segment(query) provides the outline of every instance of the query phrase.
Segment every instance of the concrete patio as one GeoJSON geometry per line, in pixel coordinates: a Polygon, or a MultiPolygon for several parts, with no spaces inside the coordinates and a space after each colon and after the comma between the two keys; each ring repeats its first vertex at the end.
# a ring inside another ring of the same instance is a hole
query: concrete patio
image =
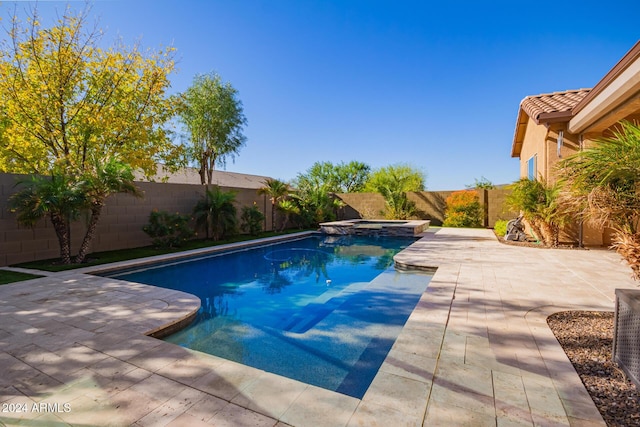
{"type": "Polygon", "coordinates": [[[439,268],[363,399],[356,399],[208,355],[194,352],[144,335],[189,316],[199,307],[199,299],[184,293],[88,275],[86,270],[51,274],[44,278],[0,286],[0,425],[236,426],[605,426],[603,420],[545,321],[547,315],[562,310],[614,310],[614,288],[635,287],[628,268],[614,252],[603,250],[553,250],[500,245],[490,230],[444,228],[425,237],[395,257],[399,264],[439,268]]]}

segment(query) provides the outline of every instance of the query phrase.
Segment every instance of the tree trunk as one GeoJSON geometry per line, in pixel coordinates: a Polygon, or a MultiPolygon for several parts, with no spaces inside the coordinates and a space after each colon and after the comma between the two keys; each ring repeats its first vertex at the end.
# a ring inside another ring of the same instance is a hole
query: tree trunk
{"type": "Polygon", "coordinates": [[[272,218],[272,226],[271,230],[274,231],[276,231],[276,202],[274,198],[272,198],[272,210],[271,214],[272,218]]]}
{"type": "Polygon", "coordinates": [[[532,220],[529,220],[525,218],[524,221],[529,227],[531,231],[534,235],[533,237],[544,243],[544,238],[543,234],[539,225],[536,221],[532,220]]]}
{"type": "Polygon", "coordinates": [[[283,220],[282,226],[280,230],[280,232],[282,232],[286,229],[285,228],[289,221],[290,214],[288,213],[286,213],[283,220]]]}
{"type": "Polygon", "coordinates": [[[548,247],[552,247],[553,245],[553,234],[552,227],[547,223],[543,221],[540,221],[539,226],[540,230],[542,234],[542,238],[544,245],[548,247]]]}
{"type": "Polygon", "coordinates": [[[559,228],[556,224],[552,224],[553,236],[553,247],[557,247],[559,246],[559,242],[560,226],[559,228]]]}
{"type": "Polygon", "coordinates": [[[70,243],[70,228],[69,221],[64,221],[66,220],[58,215],[51,214],[50,218],[56,234],[58,239],[60,251],[60,259],[62,264],[71,264],[70,243]]]}
{"type": "Polygon", "coordinates": [[[92,205],[91,212],[90,220],[84,237],[78,253],[75,259],[75,263],[84,263],[91,241],[93,240],[103,205],[104,203],[100,202],[97,204],[92,205]]]}
{"type": "Polygon", "coordinates": [[[209,167],[207,170],[207,184],[211,185],[212,183],[212,174],[213,170],[209,167]]]}
{"type": "Polygon", "coordinates": [[[206,167],[207,169],[207,173],[208,185],[212,184],[212,176],[215,165],[216,157],[214,156],[210,156],[208,160],[208,163],[206,167]]]}
{"type": "Polygon", "coordinates": [[[206,158],[203,154],[200,161],[199,176],[200,174],[201,183],[202,185],[206,184],[206,164],[207,166],[206,159],[206,158]]]}

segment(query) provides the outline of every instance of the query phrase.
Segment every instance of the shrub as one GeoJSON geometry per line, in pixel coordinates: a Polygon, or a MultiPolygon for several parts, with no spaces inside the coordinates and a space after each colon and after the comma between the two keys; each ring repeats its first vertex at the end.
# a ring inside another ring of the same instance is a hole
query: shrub
{"type": "Polygon", "coordinates": [[[521,212],[534,237],[541,239],[545,246],[552,247],[558,246],[560,229],[569,221],[568,213],[559,202],[559,183],[549,184],[544,180],[532,180],[523,178],[510,185],[511,192],[504,201],[508,210],[521,212]]]}
{"type": "Polygon", "coordinates": [[[449,227],[482,227],[482,212],[478,196],[476,191],[463,190],[452,193],[446,200],[446,204],[445,219],[442,226],[449,227]]]}
{"type": "Polygon", "coordinates": [[[414,216],[417,211],[415,203],[407,198],[407,192],[423,191],[425,178],[422,172],[407,165],[400,164],[400,165],[391,166],[374,171],[370,176],[365,187],[365,191],[371,191],[379,193],[384,197],[386,210],[384,213],[385,218],[390,219],[408,219],[414,216]]]}
{"type": "Polygon", "coordinates": [[[507,220],[497,220],[494,226],[494,231],[497,236],[503,237],[506,235],[508,222],[507,220]]]}
{"type": "Polygon", "coordinates": [[[251,235],[258,235],[262,230],[262,225],[265,218],[261,211],[259,209],[255,204],[251,207],[245,206],[242,208],[241,219],[241,231],[247,232],[251,235]]]}
{"type": "Polygon", "coordinates": [[[591,147],[575,154],[560,164],[565,186],[563,200],[569,209],[596,226],[612,228],[613,247],[631,266],[634,279],[640,279],[640,180],[640,125],[624,120],[614,128],[613,137],[601,139],[591,147]]]}
{"type": "Polygon", "coordinates": [[[204,228],[207,240],[211,236],[215,240],[224,238],[235,233],[237,228],[236,208],[234,204],[236,195],[235,191],[223,191],[216,185],[211,188],[207,188],[204,195],[196,204],[193,210],[193,214],[197,227],[204,228]]]}
{"type": "Polygon", "coordinates": [[[165,211],[159,211],[155,210],[150,213],[149,219],[149,223],[143,227],[143,231],[152,238],[153,245],[157,247],[179,247],[182,243],[191,238],[194,234],[193,230],[189,227],[188,223],[190,219],[189,216],[178,214],[180,213],[171,214],[165,211]]]}

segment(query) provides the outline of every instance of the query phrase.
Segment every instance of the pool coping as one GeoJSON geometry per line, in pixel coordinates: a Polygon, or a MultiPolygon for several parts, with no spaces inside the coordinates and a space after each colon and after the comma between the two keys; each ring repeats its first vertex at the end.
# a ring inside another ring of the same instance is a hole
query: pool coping
{"type": "Polygon", "coordinates": [[[615,257],[605,253],[600,259],[587,254],[587,263],[581,264],[576,254],[550,251],[502,246],[485,230],[461,230],[443,229],[427,234],[395,257],[400,266],[439,267],[363,399],[356,399],[208,355],[201,354],[142,335],[164,319],[182,318],[200,304],[183,293],[137,284],[131,289],[123,289],[116,281],[86,274],[86,270],[56,273],[28,282],[40,295],[25,295],[17,285],[0,286],[0,313],[44,332],[7,341],[12,332],[0,333],[0,341],[9,343],[0,353],[3,362],[23,366],[20,376],[33,371],[38,378],[45,374],[64,385],[62,391],[50,384],[2,385],[13,394],[2,396],[2,402],[26,399],[32,402],[72,393],[75,414],[24,414],[19,419],[49,416],[64,422],[87,422],[100,407],[125,424],[145,425],[159,419],[165,424],[182,421],[214,425],[224,419],[253,419],[256,425],[300,426],[411,425],[494,425],[516,420],[520,426],[552,422],[556,425],[605,425],[581,383],[544,321],[547,313],[569,308],[612,309],[612,282],[632,284],[625,270],[615,267],[615,257]],[[116,328],[108,325],[82,325],[82,316],[44,323],[27,310],[56,290],[59,300],[46,303],[64,305],[65,289],[94,290],[112,305],[126,309],[127,304],[145,308],[145,314],[129,320],[124,313],[116,328]],[[106,358],[126,368],[112,379],[129,385],[121,389],[102,386],[97,390],[109,394],[101,400],[87,400],[86,392],[77,385],[87,377],[100,378],[110,371],[103,360],[93,363],[77,361],[65,375],[46,363],[50,359],[70,360],[68,342],[74,348],[92,349],[91,358],[106,358]],[[556,292],[555,301],[534,287],[543,287],[539,277],[577,281],[589,285],[582,288],[563,286],[582,298],[576,305],[557,298],[564,294],[556,292]],[[494,252],[517,259],[519,263],[533,269],[541,259],[550,264],[550,273],[520,275],[512,281],[494,252]],[[133,407],[124,403],[109,410],[108,406],[125,398],[133,399],[133,392],[140,393],[133,407]],[[48,341],[49,328],[57,326],[64,342],[48,341]],[[474,299],[487,306],[503,307],[488,311],[469,304],[474,299]],[[190,395],[188,406],[180,396],[190,395]],[[43,357],[32,361],[34,351],[43,357]],[[522,300],[522,289],[530,289],[522,300]],[[577,262],[586,273],[575,268],[577,262]]]}

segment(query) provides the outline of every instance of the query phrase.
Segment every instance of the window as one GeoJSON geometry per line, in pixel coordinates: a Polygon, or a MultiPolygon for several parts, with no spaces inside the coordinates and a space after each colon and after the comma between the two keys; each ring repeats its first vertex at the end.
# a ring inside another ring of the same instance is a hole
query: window
{"type": "Polygon", "coordinates": [[[536,180],[537,170],[537,154],[534,154],[527,162],[527,175],[528,179],[532,180],[536,180]]]}

